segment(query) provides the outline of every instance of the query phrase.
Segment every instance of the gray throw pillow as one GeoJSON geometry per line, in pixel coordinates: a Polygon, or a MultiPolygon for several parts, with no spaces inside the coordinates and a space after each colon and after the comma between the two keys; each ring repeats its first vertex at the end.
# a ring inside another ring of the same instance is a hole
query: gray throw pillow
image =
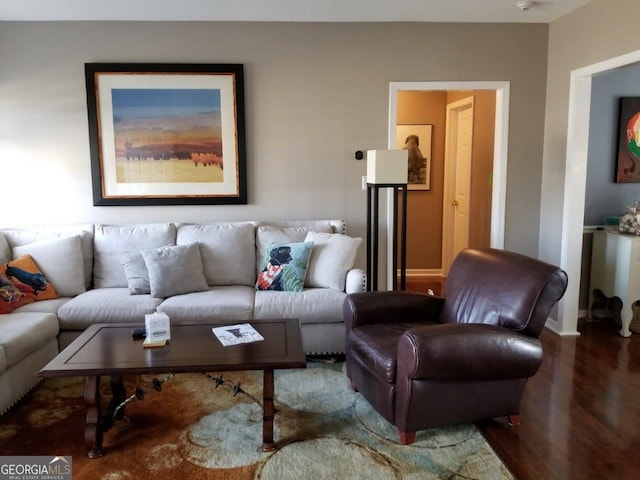
{"type": "Polygon", "coordinates": [[[148,270],[143,256],[141,252],[129,252],[120,255],[120,260],[124,269],[128,284],[128,288],[131,295],[148,294],[150,293],[150,287],[148,270]]]}
{"type": "Polygon", "coordinates": [[[202,291],[207,291],[208,287],[203,270],[203,265],[198,243],[171,246],[142,251],[142,255],[148,270],[151,297],[164,298],[186,293],[202,291]]]}

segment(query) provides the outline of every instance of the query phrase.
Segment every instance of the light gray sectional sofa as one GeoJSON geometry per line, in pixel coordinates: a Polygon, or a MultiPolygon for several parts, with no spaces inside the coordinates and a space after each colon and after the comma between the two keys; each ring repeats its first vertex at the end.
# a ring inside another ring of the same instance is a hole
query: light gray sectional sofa
{"type": "Polygon", "coordinates": [[[57,225],[11,228],[0,228],[0,265],[24,255],[30,255],[57,293],[59,298],[31,302],[0,316],[0,414],[6,410],[37,383],[36,373],[86,328],[94,323],[141,323],[146,314],[156,311],[168,313],[172,324],[258,322],[262,319],[284,317],[300,319],[305,351],[309,354],[328,354],[344,352],[343,300],[347,294],[366,290],[366,276],[362,270],[352,268],[361,241],[347,236],[344,222],[337,220],[308,221],[189,223],[166,223],[126,225],[57,225]],[[302,292],[255,290],[256,279],[264,261],[266,246],[272,243],[292,243],[306,241],[314,241],[302,292]]]}

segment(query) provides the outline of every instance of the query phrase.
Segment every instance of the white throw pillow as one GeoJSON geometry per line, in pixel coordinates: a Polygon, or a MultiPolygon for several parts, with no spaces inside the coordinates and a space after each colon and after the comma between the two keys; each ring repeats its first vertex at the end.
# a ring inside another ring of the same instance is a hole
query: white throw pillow
{"type": "Polygon", "coordinates": [[[121,253],[120,259],[126,275],[128,284],[128,288],[131,295],[150,294],[150,287],[148,270],[143,256],[141,252],[121,253]]]}
{"type": "Polygon", "coordinates": [[[84,280],[84,267],[81,246],[81,239],[79,235],[67,237],[56,238],[13,247],[13,257],[17,258],[24,255],[30,255],[34,260],[46,278],[53,286],[60,297],[73,297],[86,291],[84,280]]]}
{"type": "Polygon", "coordinates": [[[313,248],[309,262],[305,283],[306,287],[331,288],[337,290],[344,291],[347,272],[353,267],[359,246],[362,242],[362,238],[355,238],[340,234],[334,234],[314,232],[310,232],[306,235],[305,242],[313,242],[313,248]]]}
{"type": "Polygon", "coordinates": [[[204,275],[202,260],[198,243],[163,247],[151,250],[141,251],[148,271],[151,296],[155,298],[164,298],[186,293],[202,291],[208,291],[208,286],[204,275]]]}

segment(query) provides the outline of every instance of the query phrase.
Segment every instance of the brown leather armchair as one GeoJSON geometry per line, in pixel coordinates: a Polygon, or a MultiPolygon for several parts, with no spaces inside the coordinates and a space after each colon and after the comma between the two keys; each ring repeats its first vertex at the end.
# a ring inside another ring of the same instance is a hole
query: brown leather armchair
{"type": "Polygon", "coordinates": [[[567,284],[567,275],[563,270],[535,259],[511,252],[493,249],[466,249],[458,255],[451,266],[443,297],[398,291],[357,293],[348,296],[343,304],[346,330],[346,368],[353,387],[387,420],[398,428],[401,443],[408,444],[414,442],[416,430],[506,416],[511,424],[519,422],[519,409],[527,380],[536,373],[542,362],[543,350],[538,337],[552,308],[564,294],[567,284]]]}

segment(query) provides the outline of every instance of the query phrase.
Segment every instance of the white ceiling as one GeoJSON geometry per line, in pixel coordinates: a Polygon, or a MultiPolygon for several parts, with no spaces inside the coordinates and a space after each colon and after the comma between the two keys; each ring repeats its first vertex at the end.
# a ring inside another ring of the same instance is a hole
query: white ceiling
{"type": "Polygon", "coordinates": [[[408,21],[425,22],[504,22],[549,23],[588,3],[591,0],[10,0],[0,0],[0,21],[115,20],[154,21],[275,21],[348,22],[408,21]],[[523,1],[530,4],[529,11],[523,11],[516,5],[523,1]]]}

